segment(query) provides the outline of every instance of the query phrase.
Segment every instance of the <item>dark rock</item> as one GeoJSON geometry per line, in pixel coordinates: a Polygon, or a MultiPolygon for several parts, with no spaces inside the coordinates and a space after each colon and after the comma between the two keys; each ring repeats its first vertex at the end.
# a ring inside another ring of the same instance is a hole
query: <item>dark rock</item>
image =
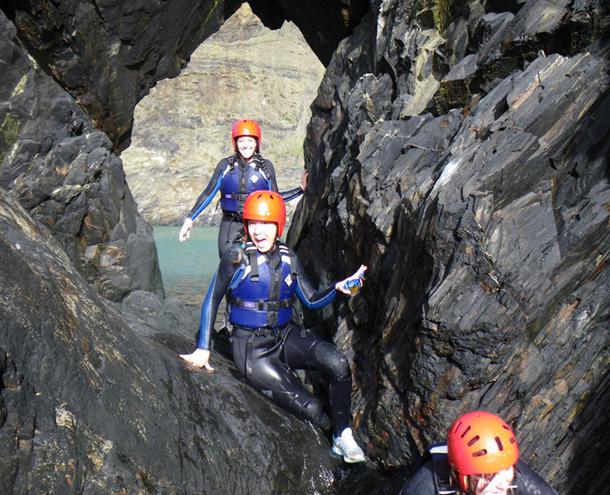
{"type": "Polygon", "coordinates": [[[32,221],[20,206],[0,189],[0,254],[1,258],[0,325],[0,490],[4,493],[194,493],[203,490],[210,493],[330,493],[334,480],[333,471],[338,461],[331,457],[328,441],[308,425],[283,412],[234,376],[235,370],[221,358],[215,359],[216,373],[188,370],[176,353],[190,351],[193,336],[185,337],[177,326],[196,321],[195,315],[182,313],[171,300],[166,302],[148,291],[133,291],[122,304],[129,323],[87,284],[45,229],[32,221]]]}
{"type": "Polygon", "coordinates": [[[281,493],[319,490],[386,493],[387,485],[369,480],[391,478],[392,490],[416,464],[427,443],[441,439],[453,418],[470,408],[488,408],[504,416],[516,428],[523,457],[562,493],[599,493],[606,489],[610,402],[608,227],[610,137],[608,60],[609,6],[597,0],[571,2],[507,1],[412,2],[392,1],[329,3],[348,17],[309,15],[306,2],[254,2],[265,22],[306,18],[310,43],[325,50],[351,31],[336,47],[315,103],[304,150],[311,179],[288,236],[308,268],[321,275],[322,285],[350,273],[363,261],[369,265],[367,284],[359,297],[325,310],[321,322],[304,315],[334,339],[354,365],[354,426],[375,465],[332,473],[326,445],[315,432],[282,413],[230,375],[231,366],[222,360],[216,374],[190,373],[176,360],[175,352],[190,350],[189,330],[156,331],[166,325],[192,325],[162,302],[151,261],[130,266],[131,251],[153,254],[113,151],[128,144],[133,105],[159,78],[175,74],[194,47],[237,7],[236,2],[102,4],[5,2],[2,8],[19,28],[0,15],[0,59],[11,62],[11,70],[0,73],[0,185],[10,188],[32,215],[50,228],[79,270],[116,304],[102,301],[80,278],[56,243],[44,241],[45,230],[10,203],[0,239],[3,261],[0,420],[2,490],[12,493],[78,491],[196,491],[281,493]],[[246,462],[266,468],[250,475],[238,468],[246,462]],[[70,237],[85,204],[86,210],[78,237],[70,237]],[[444,79],[459,85],[453,94],[441,86],[444,79]],[[95,126],[111,136],[105,143],[95,126]],[[352,6],[360,22],[351,25],[352,6]]]}
{"type": "MultiPolygon", "coordinates": [[[[529,2],[500,16],[468,14],[469,43],[463,57],[463,33],[451,45],[408,43],[423,34],[406,2],[396,2],[378,14],[385,36],[378,36],[372,68],[354,75],[354,63],[337,57],[323,89],[327,97],[313,124],[323,123],[322,131],[311,126],[308,143],[311,170],[324,176],[315,181],[291,227],[289,239],[325,279],[333,280],[364,262],[370,266],[362,301],[339,304],[325,322],[329,332],[340,322],[335,341],[355,360],[356,390],[354,406],[359,432],[367,434],[369,451],[388,467],[410,464],[428,443],[441,439],[452,418],[471,408],[487,408],[502,414],[516,427],[524,458],[563,493],[596,493],[609,479],[599,474],[608,449],[589,435],[610,435],[602,416],[610,407],[607,383],[609,361],[607,328],[609,275],[605,253],[610,249],[608,225],[609,178],[607,158],[610,134],[607,63],[608,41],[603,39],[578,53],[567,38],[584,28],[581,12],[599,12],[596,25],[608,26],[608,9],[593,1],[578,5],[554,4],[547,12],[541,2],[529,2]],[[395,115],[410,116],[409,102],[420,100],[420,113],[404,121],[384,119],[362,128],[367,116],[365,105],[339,113],[346,100],[360,98],[363,80],[376,80],[383,72],[399,83],[391,97],[395,115]],[[411,83],[418,75],[438,78],[439,85],[430,88],[411,83]],[[446,102],[436,107],[437,117],[422,112],[427,98],[446,102]],[[459,94],[447,95],[440,79],[461,85],[459,94]],[[442,57],[429,73],[422,57],[442,57]],[[584,452],[586,441],[591,441],[585,460],[571,457],[568,452],[584,452]],[[342,238],[342,249],[326,240],[342,238]]],[[[465,32],[458,17],[446,33],[465,32]]]]}
{"type": "Polygon", "coordinates": [[[72,98],[30,61],[27,53],[16,38],[14,26],[0,12],[0,24],[2,28],[1,58],[14,61],[10,71],[1,71],[0,84],[5,103],[0,118],[4,121],[0,150],[2,161],[0,172],[0,185],[13,191],[22,205],[30,211],[33,217],[47,226],[62,245],[75,265],[97,287],[104,286],[104,293],[115,299],[122,297],[130,291],[143,288],[162,294],[163,290],[153,245],[152,230],[137,225],[141,222],[135,203],[127,187],[120,159],[111,151],[112,143],[105,134],[93,128],[88,118],[72,98]],[[139,256],[116,256],[116,247],[129,245],[139,256]],[[99,263],[99,256],[106,251],[113,260],[111,273],[104,273],[110,263],[99,263]]]}
{"type": "MultiPolygon", "coordinates": [[[[61,83],[86,111],[97,127],[110,136],[116,150],[126,149],[129,143],[135,105],[158,80],[177,75],[197,46],[220,26],[243,3],[233,0],[210,0],[163,2],[123,2],[112,0],[102,2],[65,0],[42,7],[33,2],[7,0],[1,8],[16,25],[19,36],[43,69],[61,83]]],[[[284,20],[291,20],[297,25],[322,62],[327,65],[339,41],[352,31],[369,9],[367,0],[309,0],[305,1],[283,0],[251,0],[250,4],[256,15],[272,28],[278,28],[284,20]],[[325,12],[321,17],[310,12],[325,12]]]]}

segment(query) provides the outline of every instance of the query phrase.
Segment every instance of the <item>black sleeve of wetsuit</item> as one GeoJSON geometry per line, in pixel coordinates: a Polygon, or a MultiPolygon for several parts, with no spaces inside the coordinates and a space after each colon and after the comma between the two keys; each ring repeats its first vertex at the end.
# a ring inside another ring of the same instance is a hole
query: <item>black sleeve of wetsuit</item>
{"type": "Polygon", "coordinates": [[[558,495],[556,491],[541,478],[541,477],[522,461],[518,461],[516,467],[517,476],[516,474],[517,493],[520,495],[558,495]]]}
{"type": "Polygon", "coordinates": [[[304,190],[300,187],[292,189],[282,192],[280,192],[280,194],[285,202],[289,201],[298,197],[303,194],[304,190]]]}
{"type": "Polygon", "coordinates": [[[436,490],[434,481],[433,462],[431,461],[423,465],[404,485],[398,495],[436,495],[436,490]]]}
{"type": "Polygon", "coordinates": [[[293,255],[292,257],[295,263],[295,272],[297,276],[297,294],[300,300],[310,309],[317,309],[325,306],[334,300],[336,293],[334,285],[332,285],[322,290],[315,290],[310,283],[303,267],[297,257],[293,255]]]}
{"type": "Polygon", "coordinates": [[[189,212],[188,217],[192,218],[193,214],[198,210],[201,205],[213,192],[220,177],[227,165],[227,161],[226,158],[220,161],[217,165],[211,178],[208,184],[198,198],[195,204],[189,212]]]}
{"type": "Polygon", "coordinates": [[[218,269],[213,277],[202,306],[200,320],[199,337],[197,347],[203,349],[209,349],[211,336],[213,331],[219,305],[228,290],[236,271],[240,268],[241,264],[236,261],[242,256],[242,250],[236,244],[224,253],[220,261],[218,269]]]}

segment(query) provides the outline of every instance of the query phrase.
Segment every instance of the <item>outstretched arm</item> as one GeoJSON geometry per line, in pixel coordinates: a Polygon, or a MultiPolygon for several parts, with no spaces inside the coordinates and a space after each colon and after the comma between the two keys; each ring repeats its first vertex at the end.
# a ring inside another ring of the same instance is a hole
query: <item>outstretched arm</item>
{"type": "Polygon", "coordinates": [[[306,307],[310,309],[319,309],[331,303],[334,299],[336,295],[336,291],[333,285],[321,290],[314,289],[309,280],[299,260],[295,257],[294,257],[296,264],[297,285],[296,290],[297,296],[306,307]]]}
{"type": "Polygon", "coordinates": [[[243,269],[235,263],[238,247],[227,251],[221,259],[218,270],[213,277],[202,305],[199,332],[199,337],[196,350],[192,354],[179,355],[184,359],[191,364],[198,367],[204,367],[210,371],[213,369],[209,364],[210,348],[210,340],[220,303],[232,282],[238,277],[240,277],[243,269]]]}
{"type": "Polygon", "coordinates": [[[208,184],[197,200],[195,204],[188,214],[188,218],[195,220],[198,215],[205,209],[214,198],[220,187],[223,175],[227,166],[227,161],[224,159],[218,163],[208,184]]]}
{"type": "Polygon", "coordinates": [[[304,170],[301,180],[301,186],[293,189],[287,190],[289,191],[279,192],[285,202],[289,201],[298,197],[302,195],[306,189],[307,186],[308,172],[304,170]]]}
{"type": "Polygon", "coordinates": [[[213,200],[221,185],[226,165],[226,161],[222,159],[217,166],[208,184],[197,200],[184,222],[179,234],[179,242],[185,242],[189,238],[194,220],[213,200]]]}
{"type": "Polygon", "coordinates": [[[307,181],[307,172],[304,172],[301,182],[301,186],[280,193],[278,190],[277,180],[274,167],[271,161],[266,159],[262,159],[264,164],[264,170],[267,177],[268,185],[269,189],[275,192],[279,192],[279,193],[284,201],[289,201],[302,195],[306,187],[307,181]]]}

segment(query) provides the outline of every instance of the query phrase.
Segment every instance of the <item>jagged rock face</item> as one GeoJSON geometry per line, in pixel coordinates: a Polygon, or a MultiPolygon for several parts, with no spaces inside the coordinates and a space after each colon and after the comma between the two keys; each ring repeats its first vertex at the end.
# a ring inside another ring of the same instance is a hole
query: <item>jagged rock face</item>
{"type": "Polygon", "coordinates": [[[152,292],[133,293],[122,306],[132,324],[128,327],[117,306],[103,300],[76,271],[59,245],[5,192],[0,189],[0,322],[0,492],[5,493],[76,493],[97,494],[120,493],[329,493],[336,478],[333,472],[338,461],[331,457],[328,442],[308,425],[280,411],[250,387],[230,375],[236,371],[223,360],[215,358],[216,373],[195,372],[186,368],[176,353],[190,351],[193,342],[182,309],[168,302],[160,308],[152,292]]]}
{"type": "MultiPolygon", "coordinates": [[[[323,283],[351,272],[362,260],[371,267],[363,295],[325,314],[339,344],[353,361],[355,427],[371,459],[384,468],[411,465],[428,441],[439,440],[456,414],[480,406],[500,413],[516,427],[524,458],[564,493],[599,493],[607,486],[608,390],[609,237],[608,2],[471,1],[436,2],[391,0],[371,3],[370,14],[336,50],[316,100],[305,153],[311,178],[306,198],[289,235],[307,265],[322,273],[323,283]]],[[[329,472],[316,438],[305,429],[296,440],[279,427],[266,429],[268,403],[231,378],[226,368],[214,375],[192,375],[174,361],[180,343],[166,336],[150,340],[170,318],[141,322],[136,313],[162,312],[151,291],[130,291],[120,317],[94,296],[45,235],[8,199],[2,199],[2,359],[2,477],[14,492],[56,491],[59,482],[98,490],[152,491],[154,483],[170,492],[204,485],[274,494],[280,479],[302,491],[329,472]],[[208,445],[236,433],[212,419],[204,431],[195,426],[201,417],[218,418],[218,411],[235,411],[239,426],[251,434],[237,456],[230,447],[208,457],[208,445]],[[227,486],[237,475],[253,449],[266,467],[227,486]],[[50,479],[46,459],[57,459],[73,473],[50,479]],[[126,411],[127,420],[100,418],[100,404],[111,404],[105,411],[126,411]],[[187,452],[182,458],[152,459],[143,469],[145,454],[187,452]],[[156,415],[144,418],[142,397],[155,397],[156,415]],[[266,408],[250,431],[251,414],[266,408]],[[318,466],[298,473],[316,455],[318,466]],[[26,411],[40,409],[35,424],[26,411]],[[21,477],[33,462],[36,466],[29,478],[21,477]],[[244,415],[235,401],[248,400],[244,415]],[[170,474],[179,471],[183,477],[175,484],[170,474]],[[89,488],[89,472],[100,473],[89,488]]],[[[3,16],[0,49],[15,71],[2,71],[1,143],[3,177],[31,213],[49,225],[74,262],[78,218],[86,229],[76,184],[98,191],[93,224],[110,238],[115,229],[138,233],[137,217],[119,165],[109,150],[126,147],[134,104],[158,78],[175,73],[185,57],[237,2],[203,2],[189,9],[181,2],[104,4],[68,1],[40,4],[5,2],[2,9],[15,22],[32,58],[93,117],[94,126],[32,66],[3,16]],[[37,103],[41,121],[53,114],[53,123],[40,126],[38,136],[13,116],[37,103]],[[19,96],[32,81],[37,82],[36,99],[19,96]],[[46,210],[30,205],[31,197],[47,200],[46,210]],[[57,178],[67,161],[69,181],[57,178]],[[25,188],[11,186],[20,174],[25,188]],[[92,129],[105,129],[110,141],[92,129]],[[80,143],[76,154],[68,137],[80,143]]],[[[255,2],[254,11],[264,20],[307,16],[308,2],[255,2]]],[[[351,6],[357,2],[328,2],[329,9],[351,6]]],[[[367,493],[383,492],[386,487],[363,485],[367,493]]],[[[314,46],[315,31],[305,29],[305,37],[314,46]]],[[[124,298],[119,278],[112,293],[124,298]]]]}
{"type": "MultiPolygon", "coordinates": [[[[17,25],[20,37],[48,73],[61,82],[62,87],[73,95],[91,118],[97,127],[109,136],[116,149],[121,150],[128,147],[133,120],[133,111],[137,103],[158,80],[177,75],[184,66],[190,55],[203,40],[216,31],[225,19],[231,16],[243,2],[239,0],[182,0],[167,2],[125,2],[114,0],[100,2],[89,0],[62,0],[49,4],[40,4],[36,2],[7,0],[1,8],[17,25]]],[[[251,2],[256,14],[273,27],[278,28],[284,20],[292,20],[300,27],[313,50],[325,64],[338,43],[349,31],[366,9],[367,0],[256,0],[251,2]],[[325,13],[311,17],[310,12],[325,13]]]]}
{"type": "Polygon", "coordinates": [[[207,35],[217,30],[223,15],[223,2],[204,0],[193,2],[89,2],[63,0],[52,4],[39,4],[35,2],[5,2],[4,11],[17,25],[20,35],[36,58],[53,77],[61,81],[62,86],[74,96],[100,130],[107,134],[118,149],[127,146],[132,125],[133,109],[138,101],[158,79],[177,75],[189,55],[207,35]]]}
{"type": "Polygon", "coordinates": [[[0,145],[0,186],[10,189],[34,218],[49,227],[74,264],[104,296],[111,300],[120,300],[132,290],[145,290],[163,294],[151,227],[142,220],[126,183],[121,161],[111,150],[112,144],[106,135],[92,126],[90,120],[73,99],[32,61],[16,37],[14,25],[0,12],[1,39],[0,44],[0,58],[10,61],[11,71],[2,71],[0,78],[0,97],[4,103],[0,111],[1,132],[0,145]]]}
{"type": "MultiPolygon", "coordinates": [[[[128,183],[142,215],[154,225],[180,224],[210,179],[219,160],[233,153],[231,141],[231,127],[237,119],[254,117],[262,126],[262,155],[273,162],[280,191],[298,187],[303,171],[303,142],[307,124],[311,116],[310,105],[314,98],[324,70],[294,24],[286,23],[278,30],[273,31],[265,27],[245,4],[193,53],[187,66],[178,77],[159,82],[136,108],[131,146],[121,154],[128,183]]],[[[197,218],[203,224],[218,224],[222,212],[214,202],[197,218]]],[[[297,201],[288,204],[290,214],[297,201]]]]}
{"type": "Polygon", "coordinates": [[[306,150],[315,179],[288,235],[301,256],[332,280],[363,262],[369,265],[367,289],[358,297],[332,315],[340,321],[336,341],[353,356],[357,390],[355,408],[358,429],[369,438],[369,453],[391,466],[406,463],[430,442],[440,440],[454,417],[468,409],[485,408],[498,412],[515,426],[524,457],[562,493],[597,493],[608,483],[608,474],[600,475],[609,448],[601,438],[608,438],[609,297],[610,208],[609,165],[610,141],[608,55],[609,9],[597,2],[550,4],[532,1],[513,5],[514,12],[495,12],[479,2],[453,2],[447,15],[416,2],[381,2],[377,19],[368,19],[337,49],[316,99],[306,150]],[[329,239],[341,239],[342,249],[329,239]]]}
{"type": "MultiPolygon", "coordinates": [[[[64,0],[50,4],[8,1],[3,3],[1,44],[4,59],[10,63],[11,70],[0,72],[0,83],[4,104],[0,110],[0,157],[2,161],[1,186],[12,189],[20,184],[22,204],[47,224],[66,249],[75,264],[107,299],[119,301],[133,290],[163,292],[150,227],[139,217],[131,194],[125,183],[121,163],[111,151],[120,151],[129,145],[135,105],[159,79],[177,75],[195,48],[238,8],[240,1],[223,1],[136,3],[64,0]],[[51,77],[59,83],[54,87],[51,77]]],[[[311,33],[312,26],[304,21],[303,9],[308,2],[301,2],[294,18],[308,29],[306,37],[322,58],[350,28],[338,15],[328,15],[323,23],[333,27],[328,35],[311,33]]],[[[285,19],[283,8],[277,2],[267,1],[257,5],[259,15],[274,22],[285,19]]],[[[354,7],[338,2],[328,2],[328,12],[349,12],[353,21],[359,14],[354,1],[354,7]]]]}

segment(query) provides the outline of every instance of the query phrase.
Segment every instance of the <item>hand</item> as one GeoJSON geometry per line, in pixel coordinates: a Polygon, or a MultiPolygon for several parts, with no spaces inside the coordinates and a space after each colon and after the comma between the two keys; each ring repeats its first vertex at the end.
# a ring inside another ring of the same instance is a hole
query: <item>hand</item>
{"type": "Polygon", "coordinates": [[[361,265],[359,269],[355,273],[349,277],[343,280],[336,283],[335,288],[339,291],[347,295],[351,296],[357,294],[363,285],[364,281],[364,276],[367,269],[366,265],[361,265]]]}
{"type": "Polygon", "coordinates": [[[186,218],[180,231],[179,236],[179,240],[180,242],[184,242],[189,238],[193,223],[193,220],[190,218],[186,218]]]}
{"type": "Polygon", "coordinates": [[[305,170],[301,178],[301,189],[302,189],[304,193],[307,187],[308,176],[308,172],[305,170]]]}
{"type": "Polygon", "coordinates": [[[214,368],[209,364],[210,352],[209,350],[199,349],[198,347],[193,353],[189,354],[180,354],[179,356],[193,366],[200,368],[204,368],[209,371],[214,371],[214,368]]]}

